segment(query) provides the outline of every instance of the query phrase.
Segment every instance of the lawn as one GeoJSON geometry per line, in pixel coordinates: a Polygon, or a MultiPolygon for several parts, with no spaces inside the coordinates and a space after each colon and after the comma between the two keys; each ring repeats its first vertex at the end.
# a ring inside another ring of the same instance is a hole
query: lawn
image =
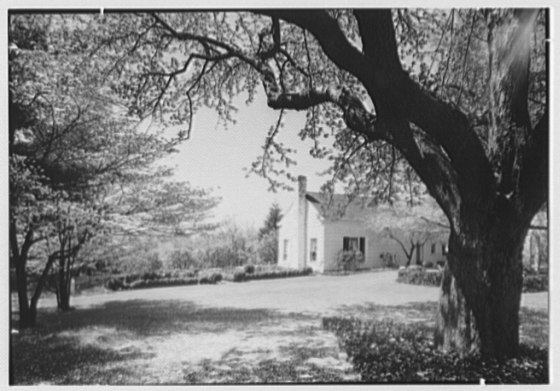
{"type": "MultiPolygon", "coordinates": [[[[350,365],[334,334],[323,329],[322,318],[329,315],[356,317],[366,320],[391,318],[395,321],[433,323],[438,289],[395,284],[396,272],[381,272],[339,277],[327,276],[303,277],[286,280],[255,281],[241,284],[226,283],[215,286],[201,286],[162,288],[79,297],[74,300],[75,310],[67,313],[57,313],[47,300],[39,315],[39,328],[11,334],[13,379],[15,384],[135,384],[271,383],[308,382],[323,383],[359,381],[359,376],[350,365]]],[[[548,321],[545,295],[529,294],[530,307],[522,307],[522,342],[543,346],[548,345],[548,321]]]]}

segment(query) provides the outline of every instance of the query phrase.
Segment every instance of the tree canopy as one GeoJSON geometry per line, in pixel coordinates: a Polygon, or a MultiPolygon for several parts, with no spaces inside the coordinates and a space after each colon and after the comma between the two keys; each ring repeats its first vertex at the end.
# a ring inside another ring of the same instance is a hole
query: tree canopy
{"type": "MultiPolygon", "coordinates": [[[[534,214],[546,203],[548,192],[548,126],[547,9],[388,9],[322,10],[259,9],[246,11],[109,13],[81,17],[72,23],[73,47],[89,53],[78,66],[103,81],[103,88],[121,101],[129,116],[150,117],[164,125],[181,125],[176,139],[189,138],[194,113],[203,106],[213,107],[224,123],[235,121],[234,96],[245,94],[249,103],[264,92],[269,107],[279,112],[278,120],[264,134],[264,154],[251,168],[260,175],[280,174],[292,180],[290,148],[277,141],[286,110],[306,110],[307,120],[299,135],[313,140],[312,155],[332,160],[332,179],[344,181],[349,191],[377,195],[391,202],[393,191],[407,187],[414,196],[413,176],[417,176],[445,214],[450,228],[448,264],[459,294],[448,296],[466,300],[467,308],[474,313],[483,356],[515,356],[519,345],[519,310],[522,278],[521,247],[534,214]],[[322,143],[324,137],[334,140],[332,150],[322,143]]],[[[35,96],[27,93],[27,103],[35,96]]]]}

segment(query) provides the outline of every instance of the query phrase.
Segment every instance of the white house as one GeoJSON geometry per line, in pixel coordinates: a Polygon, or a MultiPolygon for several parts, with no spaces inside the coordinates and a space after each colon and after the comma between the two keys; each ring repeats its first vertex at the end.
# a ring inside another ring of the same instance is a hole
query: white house
{"type": "MultiPolygon", "coordinates": [[[[348,203],[345,195],[335,195],[327,201],[321,193],[307,192],[307,177],[299,176],[297,198],[288,209],[284,211],[279,230],[278,266],[301,269],[308,266],[316,271],[321,272],[338,269],[337,259],[343,250],[353,250],[365,255],[359,267],[365,269],[383,267],[382,255],[389,254],[400,264],[404,264],[406,260],[401,248],[395,241],[381,237],[369,227],[368,221],[375,217],[376,205],[371,199],[361,198],[348,203]]],[[[445,258],[446,246],[444,241],[433,241],[417,249],[414,261],[427,262],[435,262],[445,258]]]]}

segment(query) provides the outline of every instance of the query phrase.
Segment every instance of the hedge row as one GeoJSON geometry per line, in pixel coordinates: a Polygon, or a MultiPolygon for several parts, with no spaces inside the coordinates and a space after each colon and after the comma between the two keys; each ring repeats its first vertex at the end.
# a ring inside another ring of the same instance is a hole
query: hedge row
{"type": "MultiPolygon", "coordinates": [[[[417,267],[410,267],[408,268],[403,268],[398,270],[397,282],[417,285],[436,286],[440,286],[442,278],[442,274],[441,270],[435,269],[429,269],[417,267]]],[[[527,274],[523,276],[523,284],[522,288],[523,292],[533,292],[548,291],[548,274],[527,274]]]]}
{"type": "Polygon", "coordinates": [[[417,285],[440,286],[442,278],[442,274],[440,270],[436,269],[427,269],[419,267],[411,267],[407,268],[403,268],[399,269],[398,273],[397,282],[417,285]]]}
{"type": "Polygon", "coordinates": [[[462,357],[452,353],[444,353],[435,346],[432,337],[435,330],[423,324],[405,325],[386,320],[366,323],[356,319],[338,318],[323,318],[323,328],[335,333],[339,340],[341,346],[346,352],[354,368],[361,376],[361,381],[375,383],[479,383],[482,377],[488,383],[521,383],[540,384],[548,382],[548,354],[546,349],[522,345],[520,357],[501,362],[491,360],[483,361],[479,354],[475,353],[462,357]]]}
{"type": "Polygon", "coordinates": [[[252,273],[248,273],[244,270],[240,269],[236,271],[231,275],[225,278],[234,282],[241,282],[250,280],[271,279],[294,277],[300,276],[304,276],[312,274],[313,269],[308,267],[302,270],[278,270],[266,271],[260,272],[256,271],[252,273]]]}
{"type": "Polygon", "coordinates": [[[128,276],[113,277],[106,281],[105,286],[107,289],[114,290],[139,289],[145,288],[160,287],[203,284],[215,284],[221,281],[224,277],[219,273],[211,273],[198,276],[199,277],[170,277],[157,275],[157,274],[134,279],[135,276],[126,275],[128,276]]]}
{"type": "Polygon", "coordinates": [[[162,287],[186,285],[207,284],[216,284],[224,279],[230,281],[239,282],[251,280],[283,278],[309,275],[314,271],[310,268],[306,268],[302,270],[281,270],[255,271],[254,265],[247,265],[237,269],[231,274],[222,274],[214,269],[204,272],[198,273],[198,277],[192,274],[181,276],[173,276],[169,274],[160,275],[156,273],[149,273],[112,277],[105,282],[105,288],[112,290],[141,289],[143,288],[162,287]]]}

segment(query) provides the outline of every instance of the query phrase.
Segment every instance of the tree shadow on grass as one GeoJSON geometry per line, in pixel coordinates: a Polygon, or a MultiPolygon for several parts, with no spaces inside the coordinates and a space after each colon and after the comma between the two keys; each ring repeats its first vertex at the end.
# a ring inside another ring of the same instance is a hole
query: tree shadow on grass
{"type": "Polygon", "coordinates": [[[130,300],[107,302],[97,306],[60,313],[50,310],[40,310],[38,320],[38,327],[32,330],[23,330],[11,337],[12,366],[14,384],[36,384],[45,382],[59,384],[136,384],[143,381],[138,376],[142,369],[160,350],[151,337],[155,337],[159,341],[174,341],[175,336],[192,338],[191,343],[198,344],[198,334],[207,340],[228,335],[245,335],[249,333],[257,334],[264,326],[276,330],[293,321],[310,320],[308,316],[297,314],[287,314],[265,309],[209,308],[197,306],[190,302],[175,300],[130,300]]]}
{"type": "MultiPolygon", "coordinates": [[[[353,317],[368,321],[377,321],[385,319],[390,319],[396,322],[403,323],[410,323],[421,322],[431,326],[435,326],[435,321],[438,308],[438,302],[411,302],[401,305],[389,306],[370,303],[340,307],[338,311],[342,317],[353,317]]],[[[548,312],[544,310],[521,307],[520,312],[520,342],[529,345],[548,348],[549,322],[548,312]]]]}
{"type": "Polygon", "coordinates": [[[46,333],[54,333],[96,326],[111,328],[128,331],[138,336],[145,336],[164,335],[176,332],[218,332],[228,329],[239,329],[249,325],[280,317],[281,315],[268,309],[204,308],[187,301],[177,300],[137,300],[110,301],[97,306],[60,313],[49,311],[44,311],[39,314],[39,329],[46,333]]]}
{"type": "Polygon", "coordinates": [[[91,383],[93,377],[95,384],[118,384],[120,379],[127,376],[126,368],[119,368],[119,363],[140,357],[141,353],[136,351],[128,352],[119,352],[100,348],[93,346],[83,346],[74,338],[62,337],[54,335],[45,335],[35,330],[27,330],[12,338],[11,354],[12,358],[10,368],[13,384],[19,385],[38,384],[68,384],[75,383],[82,384],[91,383]],[[109,364],[116,364],[112,370],[103,369],[109,364]]]}

